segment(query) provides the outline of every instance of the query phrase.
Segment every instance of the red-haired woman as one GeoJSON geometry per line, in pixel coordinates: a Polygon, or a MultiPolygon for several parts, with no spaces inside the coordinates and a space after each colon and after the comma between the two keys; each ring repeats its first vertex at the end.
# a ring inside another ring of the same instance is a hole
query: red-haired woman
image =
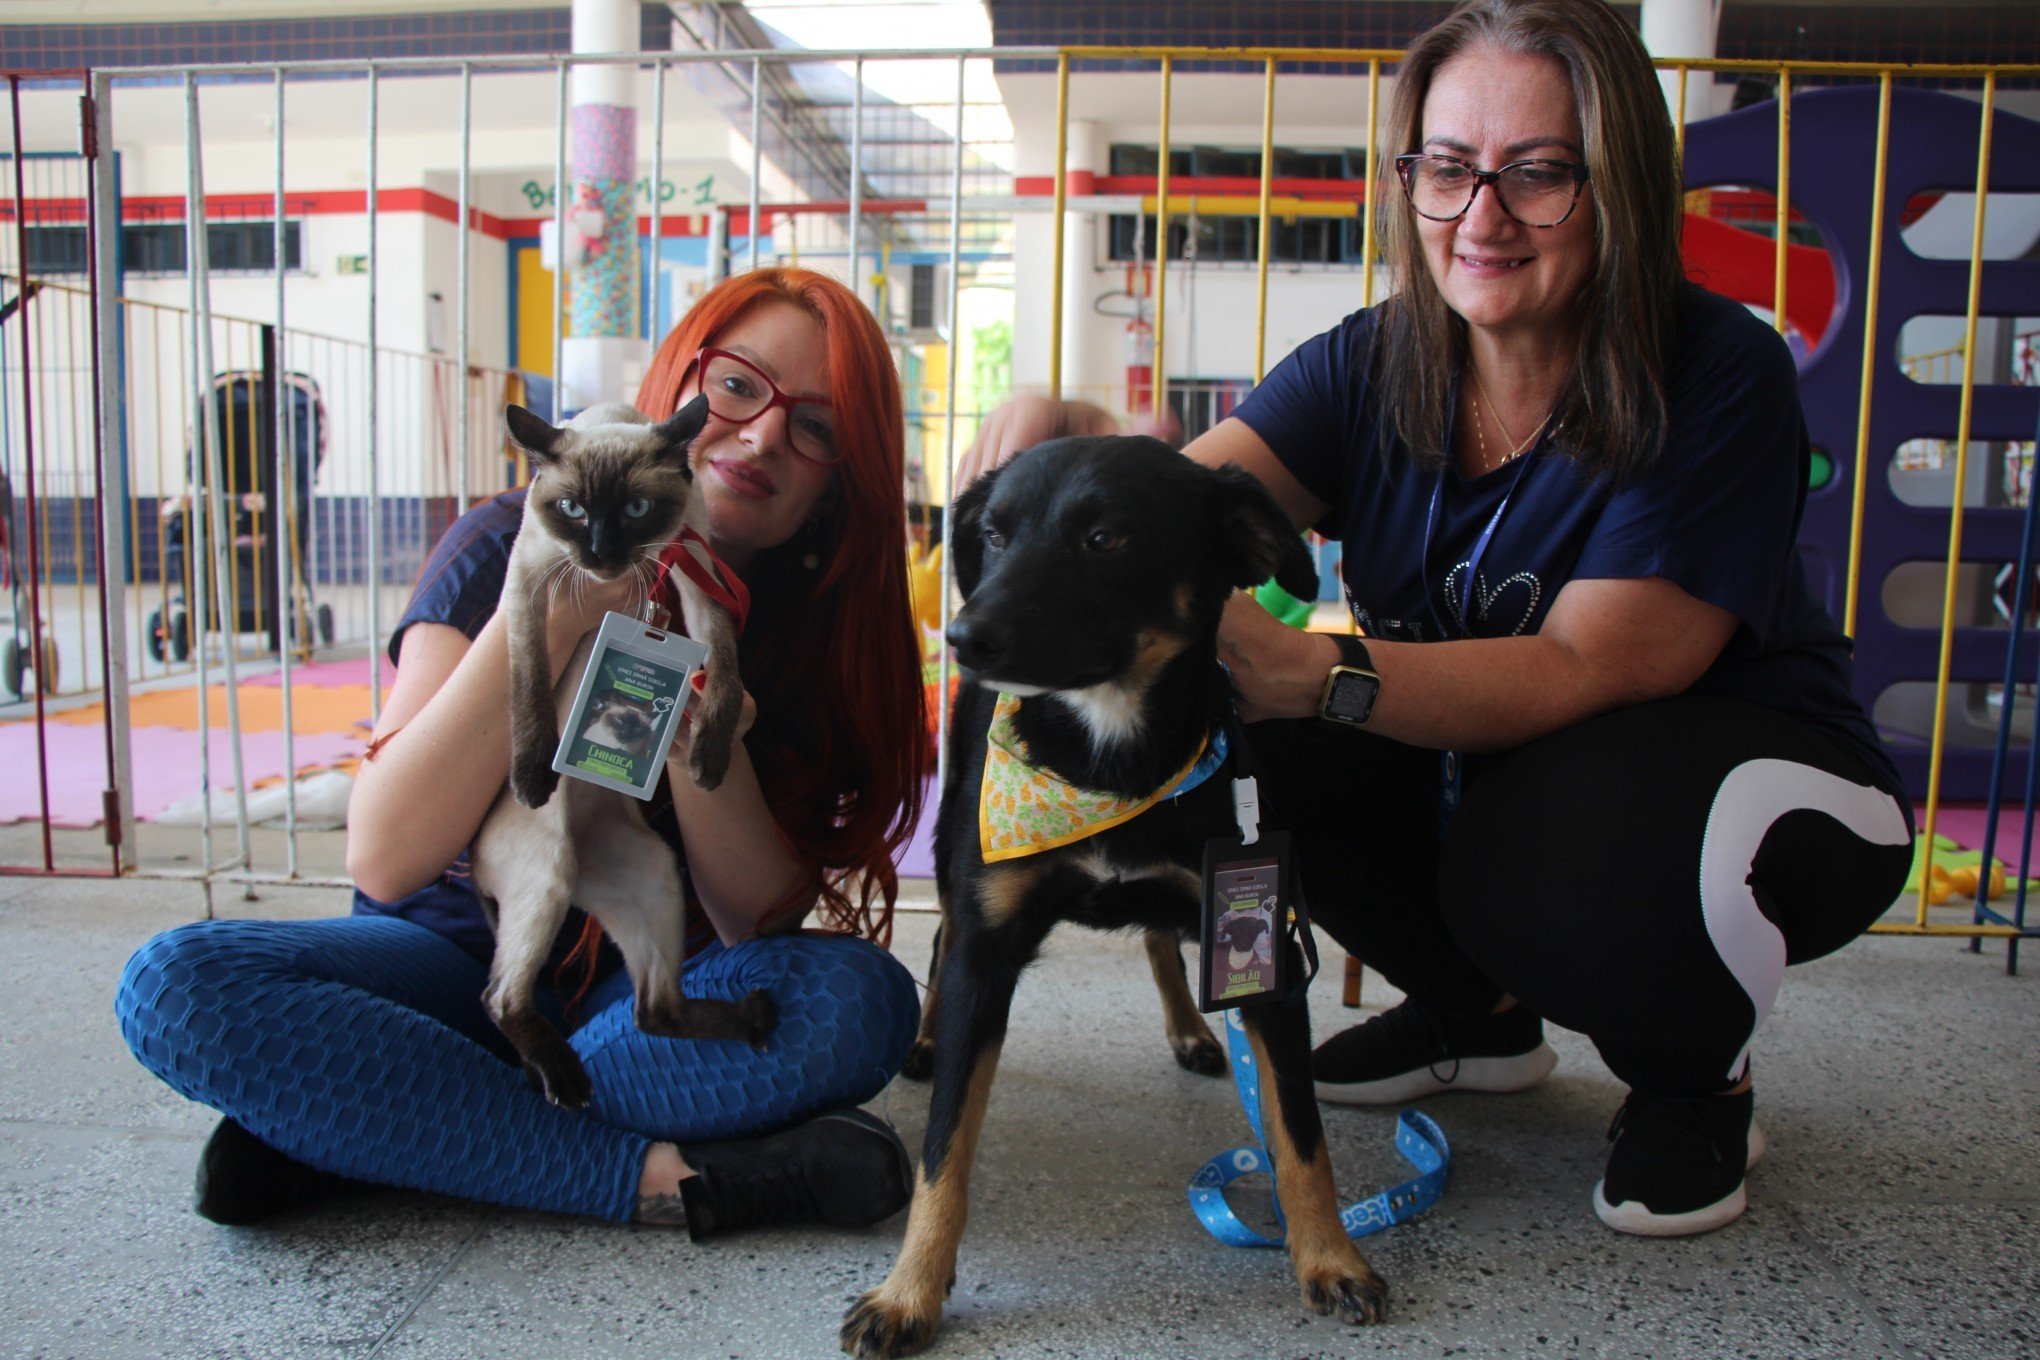
{"type": "MultiPolygon", "coordinates": [[[[560,1110],[531,1087],[480,1005],[493,939],[466,871],[466,848],[502,786],[509,766],[507,631],[495,612],[524,495],[508,491],[463,516],[438,544],[388,645],[398,671],[350,805],[349,870],[358,885],[353,916],[310,922],[202,922],[157,936],[128,964],[116,1007],[135,1055],[174,1087],[226,1115],[200,1158],[197,1210],[218,1222],[249,1222],[363,1182],[439,1191],[508,1205],[684,1225],[697,1237],[770,1220],[865,1225],[897,1211],[910,1195],[911,1167],[891,1126],[855,1106],[877,1094],[902,1063],[919,1018],[915,986],[885,948],[896,887],[893,858],[917,816],[928,739],[905,573],[902,406],[884,335],[852,294],[828,277],[794,269],[738,276],[707,293],[660,347],[636,403],[660,419],[709,385],[711,418],[690,452],[714,550],[750,587],[753,606],[739,650],[751,724],[719,789],[704,794],[686,778],[682,745],[653,816],[688,868],[688,994],[733,999],[759,986],[774,994],[781,1020],[764,1053],[739,1043],[658,1039],[634,1028],[629,984],[611,949],[568,963],[579,914],[563,933],[544,1004],[564,1023],[595,1087],[585,1112],[560,1110]],[[830,932],[794,933],[817,907],[830,932]],[[767,389],[785,398],[752,412],[767,389]]],[[[559,659],[633,588],[628,581],[555,605],[550,652],[559,659]]]]}

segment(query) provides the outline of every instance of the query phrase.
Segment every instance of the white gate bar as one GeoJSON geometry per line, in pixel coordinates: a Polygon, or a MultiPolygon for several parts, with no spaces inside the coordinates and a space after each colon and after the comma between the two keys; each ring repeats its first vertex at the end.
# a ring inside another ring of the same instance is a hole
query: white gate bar
{"type": "Polygon", "coordinates": [[[371,720],[379,722],[382,700],[380,677],[381,632],[380,625],[380,591],[382,570],[380,524],[379,432],[378,289],[379,284],[378,155],[379,70],[373,63],[368,68],[367,99],[367,307],[367,404],[368,410],[367,443],[368,502],[367,511],[367,589],[368,664],[371,692],[371,720]]]}
{"type": "MultiPolygon", "coordinates": [[[[660,333],[662,290],[662,201],[666,71],[663,62],[655,61],[653,65],[654,84],[653,101],[653,161],[650,179],[650,240],[648,265],[650,272],[649,316],[644,323],[645,334],[654,354],[663,337],[660,333]]],[[[656,420],[664,420],[666,413],[648,412],[656,420]]],[[[633,211],[633,236],[635,226],[633,211]]]]}
{"type": "Polygon", "coordinates": [[[754,57],[751,64],[752,99],[750,134],[751,142],[750,184],[748,209],[749,215],[749,268],[754,271],[760,266],[760,225],[762,154],[762,62],[754,57]]]}
{"type": "MultiPolygon", "coordinates": [[[[952,504],[955,496],[958,370],[960,366],[960,319],[959,314],[961,247],[962,176],[964,168],[967,58],[958,56],[950,215],[948,314],[949,350],[946,366],[945,433],[945,489],[952,504]]],[[[938,580],[939,606],[938,617],[942,636],[938,649],[937,705],[938,709],[937,789],[946,787],[948,735],[951,705],[949,701],[950,651],[945,638],[950,617],[951,554],[950,550],[951,516],[945,511],[942,517],[943,535],[942,564],[938,580]]]]}
{"type": "MultiPolygon", "coordinates": [[[[296,769],[292,668],[295,639],[308,639],[314,632],[308,608],[302,615],[297,607],[295,548],[302,538],[296,523],[297,510],[294,423],[289,417],[295,391],[287,382],[288,366],[285,361],[286,202],[285,197],[285,76],[280,68],[275,71],[273,268],[275,287],[275,316],[268,356],[273,409],[275,470],[271,481],[276,494],[269,526],[276,543],[277,625],[278,630],[284,751],[285,845],[287,875],[294,878],[299,870],[295,794],[296,769]]],[[[259,591],[260,581],[250,583],[259,591]]]]}
{"type": "Polygon", "coordinates": [[[556,69],[555,184],[554,201],[554,273],[552,295],[554,322],[552,334],[552,398],[550,418],[554,425],[561,425],[565,409],[563,341],[567,322],[566,307],[566,285],[567,279],[565,207],[569,194],[566,153],[570,62],[561,59],[556,69]]]}
{"type": "Polygon", "coordinates": [[[98,415],[101,455],[100,529],[103,552],[102,587],[107,628],[103,631],[105,699],[111,723],[113,802],[108,811],[116,824],[108,830],[121,869],[131,871],[134,865],[130,681],[126,626],[128,470],[121,433],[127,426],[122,357],[125,322],[116,292],[120,206],[111,117],[111,79],[102,71],[95,71],[91,80],[95,153],[91,165],[95,215],[89,229],[94,232],[98,345],[95,359],[99,392],[98,415]]]}
{"type": "Polygon", "coordinates": [[[472,112],[472,65],[463,62],[461,73],[459,171],[457,218],[457,275],[455,308],[456,372],[452,390],[457,425],[455,438],[457,514],[464,515],[469,507],[470,489],[470,435],[468,389],[470,358],[469,331],[471,142],[472,112]]]}
{"type": "Polygon", "coordinates": [[[853,119],[851,142],[851,176],[849,190],[849,285],[854,295],[863,298],[861,245],[862,239],[862,136],[864,81],[863,74],[864,58],[860,55],[854,64],[853,119]]]}
{"type": "MultiPolygon", "coordinates": [[[[194,430],[198,454],[197,500],[189,521],[197,527],[187,540],[204,540],[196,561],[212,564],[211,590],[201,593],[194,648],[199,661],[200,726],[203,820],[206,833],[206,862],[210,868],[210,736],[205,658],[205,611],[209,608],[221,637],[232,771],[235,793],[237,856],[227,867],[249,867],[250,843],[237,682],[238,602],[227,562],[226,523],[212,464],[223,446],[213,399],[214,369],[208,238],[202,167],[199,96],[196,82],[186,79],[188,281],[192,299],[195,367],[194,387],[199,405],[194,430]]],[[[187,620],[193,613],[187,598],[187,620]]]]}

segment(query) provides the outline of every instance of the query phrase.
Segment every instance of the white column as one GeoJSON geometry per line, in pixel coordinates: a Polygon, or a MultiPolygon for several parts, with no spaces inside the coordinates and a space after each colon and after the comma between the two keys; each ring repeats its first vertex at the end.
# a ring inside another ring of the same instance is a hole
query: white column
{"type": "MultiPolygon", "coordinates": [[[[1641,0],[1641,38],[1654,58],[1714,58],[1718,25],[1718,0],[1641,0]]],[[[1711,73],[1688,73],[1685,111],[1688,124],[1712,116],[1711,97],[1714,85],[1711,73]]],[[[1670,109],[1676,118],[1679,105],[1679,77],[1676,72],[1660,71],[1660,79],[1670,109]]]]}
{"type": "MultiPolygon", "coordinates": [[[[1098,390],[1123,381],[1124,360],[1118,351],[1102,352],[1099,332],[1125,323],[1096,315],[1092,305],[1098,293],[1118,283],[1097,272],[1103,220],[1092,211],[1070,211],[1065,214],[1064,263],[1061,293],[1063,324],[1062,384],[1064,397],[1080,397],[1110,409],[1113,404],[1108,393],[1098,390]]],[[[1066,164],[1071,178],[1085,195],[1096,192],[1089,179],[1106,171],[1103,131],[1095,121],[1074,118],[1070,119],[1066,164]]]]}

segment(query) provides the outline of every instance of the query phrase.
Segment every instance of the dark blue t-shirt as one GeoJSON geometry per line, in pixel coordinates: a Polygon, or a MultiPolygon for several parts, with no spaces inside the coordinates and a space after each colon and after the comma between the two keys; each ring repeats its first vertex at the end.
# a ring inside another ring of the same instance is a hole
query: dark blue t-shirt
{"type": "Polygon", "coordinates": [[[1586,474],[1565,452],[1563,431],[1534,453],[1473,478],[1421,470],[1405,448],[1382,451],[1366,362],[1376,315],[1359,311],[1291,353],[1232,413],[1258,434],[1304,487],[1331,507],[1316,529],[1345,544],[1343,579],[1354,616],[1367,635],[1397,641],[1536,633],[1561,587],[1572,580],[1661,577],[1737,617],[1740,624],[1722,654],[1689,692],[1755,702],[1801,719],[1862,757],[1881,786],[1898,792],[1901,782],[1850,689],[1850,644],[1810,593],[1795,545],[1811,460],[1793,360],[1782,338],[1739,303],[1689,287],[1667,373],[1667,443],[1655,466],[1619,489],[1586,474]],[[1506,506],[1467,588],[1474,547],[1506,498],[1506,506]]]}
{"type": "MultiPolygon", "coordinates": [[[[388,656],[398,663],[403,634],[415,622],[437,623],[455,627],[472,641],[495,613],[507,575],[510,557],[523,514],[525,491],[517,488],[472,506],[439,540],[422,569],[410,602],[389,638],[388,656]]],[[[492,956],[494,939],[471,876],[466,850],[430,886],[388,904],[355,891],[354,914],[386,914],[408,919],[449,938],[483,961],[492,956]]],[[[648,820],[678,856],[683,854],[663,781],[659,792],[646,808],[648,820]]],[[[691,956],[713,939],[712,928],[689,895],[685,951],[691,956]]],[[[555,962],[581,933],[582,917],[572,913],[553,952],[555,962]]],[[[600,972],[617,962],[613,949],[605,944],[600,972]]]]}

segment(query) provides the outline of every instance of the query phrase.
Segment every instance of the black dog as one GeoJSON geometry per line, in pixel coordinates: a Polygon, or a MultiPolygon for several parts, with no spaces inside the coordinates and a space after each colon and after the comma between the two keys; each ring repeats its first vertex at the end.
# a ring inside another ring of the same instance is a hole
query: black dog
{"type": "MultiPolygon", "coordinates": [[[[972,685],[959,694],[937,833],[937,873],[949,934],[941,961],[933,1091],[922,1160],[902,1252],[886,1282],[850,1307],[840,1332],[844,1349],[862,1358],[907,1355],[933,1340],[954,1275],[972,1163],[1017,980],[1054,924],[1066,920],[1102,929],[1142,928],[1178,939],[1197,928],[1203,842],[1234,830],[1229,781],[1223,774],[1085,840],[987,865],[979,844],[979,795],[997,690],[1021,697],[1012,725],[1030,760],[1078,787],[1138,800],[1162,791],[1198,750],[1232,698],[1216,654],[1216,628],[1229,595],[1274,576],[1292,595],[1315,595],[1314,563],[1279,507],[1252,476],[1235,468],[1207,469],[1151,438],[1068,438],[1041,445],[972,485],[953,507],[952,552],[965,604],[947,634],[972,685]]],[[[1312,1084],[1307,1009],[1301,995],[1248,1009],[1244,1020],[1262,1073],[1262,1099],[1295,1271],[1309,1307],[1358,1323],[1382,1318],[1387,1291],[1341,1227],[1312,1084]]]]}

